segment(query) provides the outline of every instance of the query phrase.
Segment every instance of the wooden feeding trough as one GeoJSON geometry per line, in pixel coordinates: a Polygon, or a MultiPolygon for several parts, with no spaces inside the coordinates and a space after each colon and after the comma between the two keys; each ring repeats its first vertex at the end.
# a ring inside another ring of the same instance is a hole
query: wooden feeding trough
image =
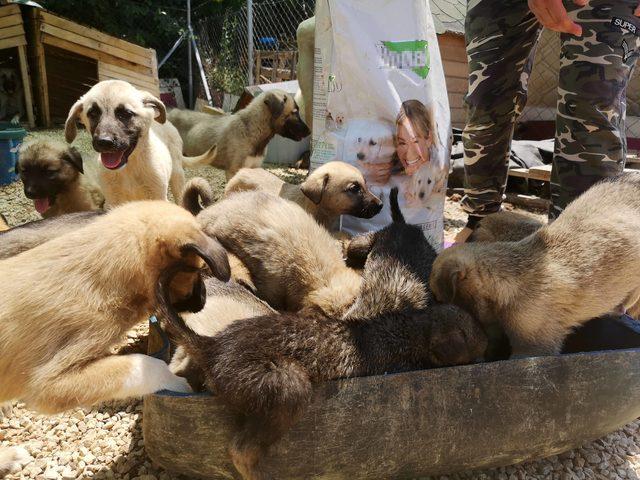
{"type": "MultiPolygon", "coordinates": [[[[279,480],[334,478],[371,479],[412,478],[472,469],[502,466],[560,453],[609,433],[640,416],[640,349],[606,351],[524,359],[335,381],[320,385],[315,390],[313,401],[300,421],[271,450],[265,461],[266,472],[279,480]]],[[[169,470],[201,478],[224,479],[238,478],[227,453],[228,442],[238,424],[235,415],[213,396],[155,394],[145,397],[143,429],[146,451],[153,460],[169,470]]]]}
{"type": "Polygon", "coordinates": [[[0,49],[18,48],[20,59],[20,70],[25,91],[26,109],[30,124],[35,123],[47,127],[65,120],[70,108],[76,100],[98,81],[110,79],[121,79],[155,95],[159,96],[159,84],[155,51],[112,36],[95,29],[86,27],[36,7],[10,4],[0,7],[0,49]]]}

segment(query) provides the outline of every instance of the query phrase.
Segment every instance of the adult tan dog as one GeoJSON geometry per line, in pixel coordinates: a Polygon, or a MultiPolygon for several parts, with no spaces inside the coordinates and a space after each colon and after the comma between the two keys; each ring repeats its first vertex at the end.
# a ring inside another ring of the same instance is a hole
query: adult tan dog
{"type": "Polygon", "coordinates": [[[76,121],[80,120],[91,135],[93,147],[99,154],[98,159],[102,164],[99,175],[99,183],[105,197],[107,208],[129,201],[150,199],[167,200],[169,186],[175,199],[181,198],[185,180],[183,169],[182,141],[176,129],[166,121],[166,110],[164,104],[151,94],[137,89],[127,82],[116,80],[108,80],[97,83],[73,105],[65,124],[65,138],[70,144],[77,136],[76,121]]]}
{"type": "Polygon", "coordinates": [[[502,211],[484,217],[480,220],[467,240],[467,242],[485,242],[508,241],[518,241],[526,237],[541,228],[545,224],[532,216],[510,211],[502,211]]]}
{"type": "Polygon", "coordinates": [[[225,189],[225,197],[234,192],[255,190],[264,191],[296,203],[309,213],[322,225],[329,229],[333,228],[340,215],[346,214],[361,218],[371,218],[382,210],[382,202],[368,190],[365,179],[360,171],[355,167],[344,162],[334,161],[325,164],[312,172],[301,185],[293,185],[283,181],[273,174],[263,169],[241,169],[228,183],[225,189]]]}
{"type": "Polygon", "coordinates": [[[0,289],[0,403],[20,398],[31,408],[44,413],[55,413],[74,407],[92,405],[105,400],[139,396],[163,389],[190,391],[186,381],[172,374],[164,362],[142,354],[110,355],[110,349],[125,337],[127,331],[139,322],[145,321],[155,308],[155,286],[161,272],[175,265],[189,268],[172,287],[172,300],[178,309],[197,311],[203,307],[204,288],[199,270],[204,260],[216,276],[227,281],[229,274],[226,252],[220,245],[203,233],[194,217],[182,208],[167,202],[132,202],[116,209],[78,230],[62,236],[16,256],[0,261],[3,283],[0,289]]]}
{"type": "Polygon", "coordinates": [[[76,148],[57,141],[37,140],[22,144],[16,169],[23,183],[25,196],[33,200],[36,211],[45,218],[56,216],[67,213],[97,210],[104,204],[104,198],[97,186],[88,181],[84,175],[82,154],[76,148]]]}
{"type": "Polygon", "coordinates": [[[296,311],[306,308],[322,312],[330,316],[340,316],[353,303],[362,282],[361,276],[345,265],[339,243],[306,212],[293,202],[262,192],[239,192],[222,201],[208,207],[198,214],[197,219],[206,233],[218,239],[227,250],[237,256],[249,270],[258,296],[278,310],[296,311]]]}
{"type": "Polygon", "coordinates": [[[271,90],[262,93],[253,99],[247,107],[234,114],[215,116],[204,113],[174,109],[169,112],[168,117],[178,130],[184,142],[184,154],[199,157],[185,159],[185,166],[210,165],[225,170],[228,180],[241,168],[255,168],[261,166],[266,152],[267,143],[277,134],[293,140],[298,141],[309,135],[310,131],[300,117],[297,105],[291,95],[281,90],[271,90]]]}
{"type": "Polygon", "coordinates": [[[627,174],[597,184],[569,205],[559,218],[518,242],[474,243],[451,247],[440,254],[434,264],[430,282],[433,293],[438,300],[453,303],[465,308],[486,325],[499,321],[509,337],[514,355],[553,354],[560,351],[565,336],[574,328],[593,318],[633,305],[640,294],[640,174],[627,174]]]}

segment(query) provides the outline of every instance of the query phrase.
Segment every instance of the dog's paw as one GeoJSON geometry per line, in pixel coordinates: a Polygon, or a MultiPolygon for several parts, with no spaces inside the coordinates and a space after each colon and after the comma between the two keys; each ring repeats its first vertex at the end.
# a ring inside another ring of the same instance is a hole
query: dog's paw
{"type": "Polygon", "coordinates": [[[0,478],[1,478],[10,473],[20,471],[24,466],[32,461],[33,457],[22,447],[0,447],[0,478]]]}
{"type": "Polygon", "coordinates": [[[186,393],[192,393],[193,391],[187,380],[185,378],[173,375],[173,377],[162,389],[171,391],[175,392],[186,393]]]}

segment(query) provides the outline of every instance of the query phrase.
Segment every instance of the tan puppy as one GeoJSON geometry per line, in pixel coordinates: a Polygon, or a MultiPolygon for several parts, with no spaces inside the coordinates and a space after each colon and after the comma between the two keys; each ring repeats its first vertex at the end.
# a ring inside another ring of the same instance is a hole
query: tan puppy
{"type": "Polygon", "coordinates": [[[73,105],[65,124],[65,139],[70,143],[76,138],[76,121],[80,120],[91,135],[94,149],[99,153],[97,159],[102,165],[99,175],[99,181],[106,200],[107,208],[129,201],[150,199],[167,200],[169,186],[175,199],[181,198],[185,180],[183,170],[182,141],[177,131],[170,123],[166,123],[166,108],[160,100],[148,93],[137,89],[127,82],[116,80],[108,80],[97,83],[73,105]]]}
{"type": "Polygon", "coordinates": [[[382,202],[368,190],[365,179],[360,171],[355,167],[344,162],[335,161],[326,163],[311,173],[303,183],[299,185],[290,184],[281,180],[273,174],[263,169],[242,169],[230,180],[225,189],[225,196],[237,191],[259,190],[276,195],[296,203],[313,216],[319,223],[331,230],[341,214],[345,214],[361,218],[371,218],[382,210],[382,202]]]}
{"type": "Polygon", "coordinates": [[[203,210],[197,218],[206,233],[218,239],[228,251],[236,255],[247,267],[251,274],[258,296],[278,310],[297,311],[304,308],[312,308],[321,311],[330,316],[340,316],[353,302],[362,282],[362,277],[345,265],[338,242],[308,214],[297,205],[281,198],[261,192],[239,192],[222,201],[203,210]]]}
{"type": "Polygon", "coordinates": [[[503,211],[486,216],[480,220],[467,240],[467,242],[485,242],[508,241],[518,241],[526,237],[541,228],[545,224],[532,216],[510,211],[503,211]]]}
{"type": "MultiPolygon", "coordinates": [[[[207,278],[205,282],[207,295],[205,306],[200,312],[184,314],[183,317],[188,326],[200,335],[209,336],[214,336],[235,321],[266,315],[270,315],[278,313],[265,302],[259,299],[240,284],[233,281],[224,283],[215,278],[207,278]]],[[[186,378],[194,389],[202,390],[204,379],[202,372],[194,363],[182,346],[178,346],[171,360],[169,368],[175,374],[186,378]]]]}
{"type": "Polygon", "coordinates": [[[443,251],[435,261],[430,281],[431,288],[437,300],[456,304],[466,309],[486,325],[496,321],[500,322],[510,339],[514,355],[559,353],[565,337],[571,330],[589,320],[634,304],[640,292],[640,174],[628,174],[597,184],[570,204],[557,220],[518,242],[474,243],[455,246],[443,251]]]}
{"type": "Polygon", "coordinates": [[[61,142],[44,140],[37,140],[22,144],[16,170],[23,182],[25,196],[33,200],[36,211],[45,218],[56,216],[67,213],[95,210],[101,208],[104,203],[104,198],[100,190],[84,177],[83,161],[82,156],[75,147],[70,147],[61,142]]]}
{"type": "Polygon", "coordinates": [[[234,114],[215,116],[204,113],[174,109],[169,112],[168,118],[178,130],[184,142],[184,154],[189,155],[196,155],[200,157],[185,160],[186,166],[209,165],[225,170],[228,180],[241,168],[255,168],[261,166],[266,152],[266,146],[276,134],[298,141],[309,135],[311,131],[301,119],[293,96],[281,90],[270,90],[255,97],[247,107],[234,114]],[[213,148],[210,155],[206,153],[213,148]]]}

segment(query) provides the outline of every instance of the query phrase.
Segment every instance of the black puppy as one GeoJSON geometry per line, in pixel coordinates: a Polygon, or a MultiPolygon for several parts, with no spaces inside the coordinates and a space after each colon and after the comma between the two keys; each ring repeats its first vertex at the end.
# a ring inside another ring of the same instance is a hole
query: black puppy
{"type": "Polygon", "coordinates": [[[260,316],[234,323],[214,337],[199,336],[187,326],[168,300],[172,274],[168,270],[161,278],[157,291],[157,299],[169,330],[203,371],[208,389],[243,416],[242,427],[232,440],[230,452],[234,465],[245,479],[264,479],[259,463],[266,450],[285,433],[298,418],[311,399],[313,384],[334,379],[381,374],[408,370],[469,363],[481,356],[486,347],[486,339],[482,330],[472,317],[457,307],[445,305],[432,306],[428,310],[390,314],[371,318],[342,320],[309,313],[260,316]]]}

